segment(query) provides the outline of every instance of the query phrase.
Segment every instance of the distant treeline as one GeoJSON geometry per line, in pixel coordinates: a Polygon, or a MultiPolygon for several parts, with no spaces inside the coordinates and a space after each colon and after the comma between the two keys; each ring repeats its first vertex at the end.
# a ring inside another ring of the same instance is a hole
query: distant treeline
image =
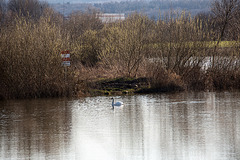
{"type": "Polygon", "coordinates": [[[9,0],[8,2],[1,0],[0,7],[0,98],[19,98],[73,95],[85,95],[89,93],[89,83],[104,79],[124,77],[143,77],[148,80],[149,88],[153,91],[198,90],[223,90],[240,89],[240,10],[239,0],[219,0],[212,4],[210,14],[200,14],[193,16],[184,11],[180,13],[174,10],[170,10],[158,20],[154,20],[143,14],[135,13],[128,16],[125,20],[112,23],[102,23],[98,16],[98,11],[90,9],[86,12],[77,12],[65,17],[51,8],[48,4],[33,0],[9,0]],[[63,67],[60,53],[65,50],[70,50],[71,56],[71,67],[63,67]]]}
{"type": "Polygon", "coordinates": [[[210,10],[211,1],[206,0],[204,1],[190,1],[181,0],[177,1],[128,1],[116,2],[94,3],[93,4],[87,3],[67,3],[61,4],[63,3],[51,4],[53,8],[61,13],[64,11],[66,16],[73,12],[80,11],[85,11],[90,8],[93,9],[97,10],[104,13],[125,13],[126,15],[130,14],[134,12],[140,12],[145,14],[152,18],[152,17],[157,18],[159,17],[159,13],[160,11],[163,13],[171,9],[174,10],[178,10],[180,11],[185,10],[189,12],[193,15],[195,15],[200,12],[205,12],[210,10]]]}
{"type": "Polygon", "coordinates": [[[148,1],[150,2],[144,1],[128,1],[118,2],[98,3],[94,4],[93,6],[101,11],[105,13],[125,13],[140,12],[145,13],[149,15],[157,17],[159,15],[159,11],[163,10],[164,11],[171,9],[176,10],[185,10],[195,14],[198,12],[209,11],[210,5],[211,5],[209,1],[192,1],[181,0],[177,1],[148,1]]]}

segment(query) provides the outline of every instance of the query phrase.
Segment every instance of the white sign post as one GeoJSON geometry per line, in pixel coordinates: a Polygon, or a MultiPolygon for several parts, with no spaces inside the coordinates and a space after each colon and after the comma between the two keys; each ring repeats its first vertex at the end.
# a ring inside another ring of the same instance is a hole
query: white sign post
{"type": "Polygon", "coordinates": [[[64,75],[65,83],[67,83],[67,69],[70,65],[70,51],[68,50],[64,51],[62,51],[61,54],[62,60],[62,64],[64,67],[64,73],[65,71],[64,75]]]}
{"type": "Polygon", "coordinates": [[[70,66],[70,51],[68,50],[64,51],[61,52],[62,61],[62,65],[65,66],[70,66]]]}

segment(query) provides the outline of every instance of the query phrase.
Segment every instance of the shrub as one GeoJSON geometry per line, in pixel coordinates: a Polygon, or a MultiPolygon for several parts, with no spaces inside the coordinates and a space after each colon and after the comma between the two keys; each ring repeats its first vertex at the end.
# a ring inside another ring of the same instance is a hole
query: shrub
{"type": "MultiPolygon", "coordinates": [[[[0,81],[0,88],[2,95],[6,98],[20,98],[33,97],[56,96],[65,94],[68,87],[71,86],[71,83],[67,85],[64,78],[64,70],[61,64],[60,49],[63,49],[63,39],[59,33],[59,28],[53,24],[49,24],[49,19],[42,17],[38,23],[26,21],[26,18],[17,18],[14,24],[10,28],[5,28],[4,32],[1,32],[0,44],[0,49],[1,53],[0,58],[0,68],[1,72],[0,81]]],[[[68,79],[71,81],[70,73],[68,79]]]]}

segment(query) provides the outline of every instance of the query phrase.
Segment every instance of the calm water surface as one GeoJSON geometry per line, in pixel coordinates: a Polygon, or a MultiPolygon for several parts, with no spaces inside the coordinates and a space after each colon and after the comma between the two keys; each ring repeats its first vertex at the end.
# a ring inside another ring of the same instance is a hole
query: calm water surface
{"type": "Polygon", "coordinates": [[[6,101],[0,103],[0,160],[7,160],[27,159],[40,160],[44,159],[55,160],[141,160],[232,160],[240,160],[240,92],[231,93],[227,92],[217,93],[212,93],[202,92],[200,93],[185,93],[153,95],[140,95],[115,97],[116,100],[124,101],[125,105],[119,108],[111,109],[111,97],[98,97],[82,98],[73,100],[65,99],[49,99],[6,101]]]}

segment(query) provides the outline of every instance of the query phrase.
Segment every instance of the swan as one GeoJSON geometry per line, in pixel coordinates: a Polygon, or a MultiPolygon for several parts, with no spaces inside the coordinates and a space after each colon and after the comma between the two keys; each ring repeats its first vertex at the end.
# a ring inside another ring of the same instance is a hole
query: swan
{"type": "Polygon", "coordinates": [[[123,105],[123,102],[118,102],[114,103],[114,98],[110,98],[112,99],[112,106],[114,109],[114,106],[118,106],[119,107],[123,105]]]}

